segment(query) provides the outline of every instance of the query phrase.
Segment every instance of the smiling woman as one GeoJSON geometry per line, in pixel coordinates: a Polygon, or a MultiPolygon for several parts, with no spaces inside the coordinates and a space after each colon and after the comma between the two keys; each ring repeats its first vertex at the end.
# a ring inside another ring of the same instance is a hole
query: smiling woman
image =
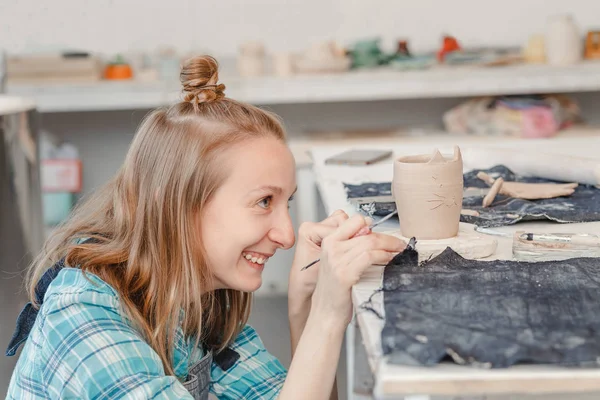
{"type": "Polygon", "coordinates": [[[294,233],[288,209],[288,201],[295,191],[295,163],[291,153],[284,142],[268,137],[240,142],[234,145],[222,156],[221,166],[229,172],[228,177],[215,193],[212,201],[206,208],[201,220],[203,244],[207,247],[208,265],[219,266],[213,270],[216,288],[234,287],[246,292],[256,291],[261,285],[262,280],[261,275],[265,263],[279,249],[290,249],[294,243],[294,233]]]}
{"type": "Polygon", "coordinates": [[[123,165],[112,181],[79,206],[67,222],[51,237],[31,267],[28,285],[31,301],[21,313],[6,355],[14,355],[21,344],[26,342],[10,383],[8,398],[90,398],[206,399],[210,392],[222,399],[323,399],[336,396],[335,375],[343,334],[351,315],[350,289],[369,265],[386,263],[405,246],[398,238],[375,233],[354,237],[367,223],[361,215],[351,218],[341,211],[318,223],[304,223],[300,229],[289,284],[289,321],[294,355],[289,373],[266,350],[254,330],[247,325],[252,293],[261,286],[263,269],[276,251],[289,249],[296,243],[287,204],[296,190],[294,159],[286,144],[283,127],[275,116],[256,107],[224,97],[225,86],[218,82],[217,62],[208,56],[189,59],[180,71],[185,101],[151,112],[138,129],[123,165]],[[321,262],[309,271],[299,272],[304,265],[320,256],[321,262]]]}

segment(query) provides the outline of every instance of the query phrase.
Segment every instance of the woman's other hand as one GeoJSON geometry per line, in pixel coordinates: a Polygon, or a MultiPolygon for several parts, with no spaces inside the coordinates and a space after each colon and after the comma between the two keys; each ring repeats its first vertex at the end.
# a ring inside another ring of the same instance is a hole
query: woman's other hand
{"type": "Polygon", "coordinates": [[[351,321],[352,312],[351,289],[359,280],[364,271],[373,265],[385,265],[398,253],[404,250],[406,246],[405,242],[393,236],[374,232],[364,234],[369,222],[362,216],[357,214],[343,222],[337,229],[322,240],[317,284],[312,298],[311,313],[317,313],[322,318],[332,319],[346,325],[351,321]]]}
{"type": "Polygon", "coordinates": [[[321,246],[323,239],[332,233],[343,223],[350,217],[342,210],[337,210],[327,218],[320,222],[306,222],[301,225],[299,229],[294,259],[290,273],[289,284],[289,301],[294,302],[303,303],[309,300],[313,293],[316,285],[319,267],[319,262],[308,269],[301,271],[304,267],[320,257],[321,253],[321,246]]]}

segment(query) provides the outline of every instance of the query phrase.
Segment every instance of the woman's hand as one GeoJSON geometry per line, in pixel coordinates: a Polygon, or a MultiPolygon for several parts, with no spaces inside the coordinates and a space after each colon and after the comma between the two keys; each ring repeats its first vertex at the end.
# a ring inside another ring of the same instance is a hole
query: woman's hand
{"type": "Polygon", "coordinates": [[[358,215],[349,218],[343,211],[339,210],[318,224],[304,223],[299,231],[296,253],[290,277],[288,298],[292,355],[292,363],[280,399],[308,398],[315,399],[337,398],[335,375],[345,328],[352,316],[351,288],[359,279],[363,271],[373,264],[387,264],[393,256],[405,248],[405,243],[392,236],[371,232],[369,228],[370,220],[358,215]],[[319,257],[320,262],[303,271],[301,269],[319,257]]]}
{"type": "Polygon", "coordinates": [[[335,231],[324,238],[321,244],[321,257],[316,288],[312,299],[311,314],[316,313],[322,318],[331,319],[346,325],[350,322],[352,315],[351,288],[358,282],[363,272],[372,265],[386,265],[396,254],[405,249],[406,243],[394,236],[373,232],[364,235],[365,230],[368,226],[368,222],[362,215],[356,215],[341,224],[335,231]]]}
{"type": "Polygon", "coordinates": [[[305,303],[310,300],[315,288],[319,269],[319,262],[306,270],[302,271],[300,270],[321,256],[321,244],[323,239],[332,233],[345,221],[350,217],[342,210],[337,210],[327,218],[318,223],[308,222],[303,223],[299,229],[294,259],[290,273],[289,284],[289,302],[305,303]]]}

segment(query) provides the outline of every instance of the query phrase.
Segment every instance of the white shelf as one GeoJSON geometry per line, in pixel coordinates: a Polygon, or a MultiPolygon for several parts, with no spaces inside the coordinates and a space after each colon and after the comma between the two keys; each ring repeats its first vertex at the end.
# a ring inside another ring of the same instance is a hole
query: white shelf
{"type": "MultiPolygon", "coordinates": [[[[239,100],[262,105],[326,102],[364,101],[421,98],[456,97],[487,95],[600,91],[600,62],[587,61],[577,65],[564,67],[555,67],[544,65],[520,65],[504,67],[438,67],[423,71],[399,71],[387,68],[372,70],[361,70],[329,75],[299,75],[286,78],[268,76],[248,79],[223,76],[222,81],[227,85],[226,94],[239,100]]],[[[178,82],[141,82],[132,81],[67,84],[42,84],[38,85],[8,84],[8,94],[26,96],[35,99],[41,112],[61,112],[150,108],[171,103],[181,96],[178,82]]]]}

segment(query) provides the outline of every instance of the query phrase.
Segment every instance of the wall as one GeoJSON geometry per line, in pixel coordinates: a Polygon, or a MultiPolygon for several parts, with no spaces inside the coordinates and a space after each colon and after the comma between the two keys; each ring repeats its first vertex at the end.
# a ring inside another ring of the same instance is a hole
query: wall
{"type": "Polygon", "coordinates": [[[301,49],[316,41],[328,38],[336,39],[344,43],[359,37],[380,35],[388,47],[397,37],[408,37],[413,50],[420,51],[437,47],[442,33],[453,33],[466,45],[485,45],[518,46],[523,44],[531,33],[543,30],[546,17],[555,13],[570,12],[583,29],[600,28],[600,2],[595,0],[509,0],[501,1],[461,0],[447,1],[433,0],[407,1],[379,0],[226,0],[217,1],[185,0],[96,0],[88,2],[77,0],[55,0],[48,2],[29,0],[2,0],[0,4],[0,46],[12,52],[34,51],[65,46],[110,54],[131,49],[151,51],[161,44],[172,45],[183,51],[208,51],[218,56],[234,54],[240,41],[247,39],[263,40],[272,50],[301,49]]]}

